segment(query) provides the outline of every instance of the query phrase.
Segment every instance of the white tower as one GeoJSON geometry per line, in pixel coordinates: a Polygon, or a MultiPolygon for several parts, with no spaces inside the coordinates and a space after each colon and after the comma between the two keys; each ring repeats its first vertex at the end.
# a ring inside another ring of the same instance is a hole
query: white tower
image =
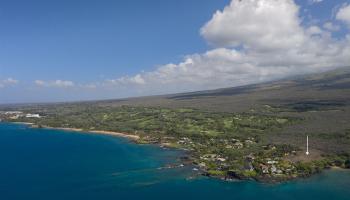
{"type": "Polygon", "coordinates": [[[306,155],[309,155],[309,145],[308,134],[307,136],[307,146],[306,155]]]}

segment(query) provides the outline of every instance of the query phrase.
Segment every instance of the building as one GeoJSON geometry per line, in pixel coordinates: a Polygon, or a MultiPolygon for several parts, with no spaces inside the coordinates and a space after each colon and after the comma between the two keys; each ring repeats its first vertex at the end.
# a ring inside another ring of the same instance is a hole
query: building
{"type": "Polygon", "coordinates": [[[26,114],[26,118],[40,118],[40,115],[38,114],[26,114]]]}

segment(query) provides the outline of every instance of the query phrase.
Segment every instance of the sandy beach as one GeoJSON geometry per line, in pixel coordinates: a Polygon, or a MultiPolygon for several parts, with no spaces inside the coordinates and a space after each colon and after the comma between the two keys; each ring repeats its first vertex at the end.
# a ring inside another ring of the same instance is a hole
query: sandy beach
{"type": "MultiPolygon", "coordinates": [[[[125,133],[116,132],[110,131],[105,131],[99,130],[87,131],[82,129],[76,128],[72,128],[54,127],[49,127],[45,126],[42,128],[53,129],[69,131],[72,131],[84,133],[99,134],[115,136],[119,137],[128,138],[128,139],[136,141],[137,140],[141,138],[137,135],[133,135],[125,133]]],[[[34,124],[29,124],[32,125],[34,124]]]]}
{"type": "Polygon", "coordinates": [[[96,130],[98,131],[88,131],[89,133],[93,133],[102,134],[115,136],[128,138],[133,140],[137,140],[141,138],[137,135],[134,135],[123,133],[108,131],[102,131],[96,130]]]}
{"type": "Polygon", "coordinates": [[[13,122],[11,123],[19,124],[30,125],[34,125],[34,123],[24,122],[13,122]]]}

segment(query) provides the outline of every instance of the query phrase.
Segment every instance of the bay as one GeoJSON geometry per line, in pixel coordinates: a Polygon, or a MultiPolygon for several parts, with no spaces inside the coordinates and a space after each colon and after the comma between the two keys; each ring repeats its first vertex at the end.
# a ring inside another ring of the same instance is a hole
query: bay
{"type": "Polygon", "coordinates": [[[288,200],[299,199],[329,199],[344,200],[350,198],[350,172],[346,170],[330,170],[310,178],[275,185],[258,183],[253,181],[227,182],[199,176],[192,179],[195,174],[190,168],[159,169],[170,164],[179,164],[178,158],[184,152],[173,150],[165,150],[156,146],[134,144],[125,139],[109,136],[48,129],[33,129],[23,125],[16,124],[0,123],[0,200],[7,200],[25,199],[29,200],[50,199],[96,199],[100,200],[109,199],[170,199],[212,199],[216,198],[225,199],[267,199],[271,200],[284,199],[288,200]]]}

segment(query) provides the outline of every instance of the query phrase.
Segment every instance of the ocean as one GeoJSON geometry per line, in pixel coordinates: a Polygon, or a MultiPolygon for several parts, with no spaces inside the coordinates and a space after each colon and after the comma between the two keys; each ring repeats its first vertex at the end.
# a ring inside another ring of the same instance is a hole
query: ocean
{"type": "Polygon", "coordinates": [[[346,200],[350,199],[350,171],[344,170],[330,170],[307,179],[298,180],[280,184],[265,184],[249,181],[226,182],[210,178],[199,176],[189,167],[168,169],[162,168],[170,164],[179,165],[178,157],[184,152],[173,150],[168,150],[152,145],[137,145],[125,139],[105,135],[91,134],[57,130],[43,129],[32,129],[24,125],[16,124],[0,123],[0,200],[15,200],[19,199],[32,200],[48,199],[53,200],[93,199],[100,200],[115,199],[120,200],[133,199],[150,199],[154,200],[163,199],[171,200],[188,199],[204,200],[218,198],[223,199],[262,200],[266,199],[270,200],[319,199],[346,200]]]}

